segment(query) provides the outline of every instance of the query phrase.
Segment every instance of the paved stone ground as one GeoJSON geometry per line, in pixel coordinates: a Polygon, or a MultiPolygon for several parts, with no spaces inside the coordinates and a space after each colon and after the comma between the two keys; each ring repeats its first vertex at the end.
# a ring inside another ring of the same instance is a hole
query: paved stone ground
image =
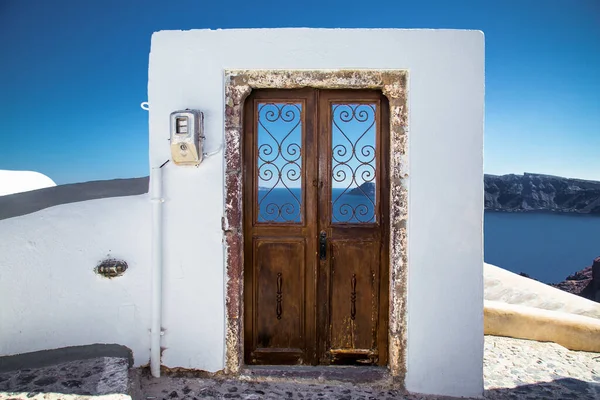
{"type": "Polygon", "coordinates": [[[557,344],[490,336],[486,336],[485,340],[484,363],[484,379],[487,399],[593,399],[600,400],[600,354],[571,351],[557,344]]]}
{"type": "MultiPolygon", "coordinates": [[[[556,399],[600,400],[600,354],[571,351],[553,343],[546,343],[508,338],[486,336],[484,362],[485,399],[505,399],[531,400],[556,399]]],[[[180,400],[219,399],[296,399],[383,400],[396,399],[415,400],[444,398],[433,396],[407,395],[396,389],[380,385],[362,385],[347,383],[326,384],[318,381],[314,382],[252,382],[228,379],[210,379],[166,377],[155,379],[145,376],[140,376],[142,400],[180,400]]]]}
{"type": "MultiPolygon", "coordinates": [[[[299,399],[380,400],[397,399],[414,400],[443,398],[432,396],[407,395],[391,387],[384,381],[372,385],[362,384],[323,382],[318,380],[260,382],[242,379],[200,378],[165,376],[158,379],[150,378],[145,371],[135,370],[132,375],[137,383],[132,385],[127,372],[127,359],[106,357],[81,361],[75,361],[32,370],[23,370],[0,374],[0,400],[16,399],[55,400],[61,399],[128,400],[130,393],[135,400],[261,399],[299,399]]],[[[600,354],[570,351],[556,344],[486,336],[484,362],[485,398],[490,400],[509,399],[557,399],[600,400],[600,354]]]]}

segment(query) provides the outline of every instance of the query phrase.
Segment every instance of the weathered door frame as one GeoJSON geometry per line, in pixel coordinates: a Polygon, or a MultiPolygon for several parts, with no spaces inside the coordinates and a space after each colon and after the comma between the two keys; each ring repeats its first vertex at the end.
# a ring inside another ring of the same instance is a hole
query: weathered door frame
{"type": "Polygon", "coordinates": [[[390,111],[390,156],[389,177],[390,181],[389,284],[389,300],[388,365],[392,376],[403,382],[406,372],[406,329],[407,239],[408,197],[406,181],[408,174],[408,149],[407,70],[225,70],[225,206],[222,228],[224,232],[226,280],[226,309],[225,372],[234,375],[239,373],[243,364],[243,309],[244,303],[243,272],[244,264],[242,191],[243,175],[242,145],[243,113],[245,99],[253,89],[292,89],[306,87],[325,89],[378,89],[388,98],[390,111]]]}

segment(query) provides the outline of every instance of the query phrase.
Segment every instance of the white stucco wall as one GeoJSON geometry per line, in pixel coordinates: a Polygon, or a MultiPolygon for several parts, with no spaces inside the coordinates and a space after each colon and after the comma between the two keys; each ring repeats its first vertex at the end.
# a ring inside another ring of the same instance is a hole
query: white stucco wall
{"type": "Polygon", "coordinates": [[[47,176],[41,173],[33,171],[24,171],[0,170],[0,196],[13,194],[50,187],[56,186],[55,182],[47,176]]]}
{"type": "MultiPolygon", "coordinates": [[[[409,69],[409,156],[410,160],[408,246],[408,343],[406,388],[415,392],[466,396],[481,395],[483,388],[483,259],[482,255],[483,193],[483,155],[484,40],[482,32],[449,30],[358,30],[278,29],[272,30],[166,31],[155,33],[152,38],[149,73],[150,166],[158,166],[169,158],[169,115],[173,110],[189,108],[203,110],[205,118],[206,152],[222,146],[224,134],[224,69],[331,69],[346,68],[409,69]]],[[[223,156],[221,152],[205,160],[198,168],[179,167],[170,162],[164,167],[165,217],[164,345],[163,364],[170,367],[196,368],[211,371],[222,370],[224,363],[224,275],[221,220],[223,213],[223,156]]]]}
{"type": "Polygon", "coordinates": [[[135,365],[147,364],[149,359],[150,298],[150,203],[147,195],[95,200],[56,206],[23,216],[0,220],[0,356],[64,347],[99,343],[118,344],[129,347],[133,351],[135,365]],[[108,256],[125,260],[129,267],[123,276],[112,279],[101,278],[93,270],[101,260],[108,256]]]}

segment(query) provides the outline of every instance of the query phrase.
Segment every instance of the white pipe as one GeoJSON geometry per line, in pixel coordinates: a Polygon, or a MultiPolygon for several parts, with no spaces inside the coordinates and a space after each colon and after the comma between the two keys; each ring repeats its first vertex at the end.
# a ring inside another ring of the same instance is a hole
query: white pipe
{"type": "Polygon", "coordinates": [[[161,355],[161,344],[162,290],[162,204],[164,200],[162,197],[162,166],[152,168],[151,191],[150,193],[152,205],[152,228],[151,232],[152,260],[152,309],[151,332],[151,340],[150,359],[151,373],[153,377],[160,377],[161,355]]]}

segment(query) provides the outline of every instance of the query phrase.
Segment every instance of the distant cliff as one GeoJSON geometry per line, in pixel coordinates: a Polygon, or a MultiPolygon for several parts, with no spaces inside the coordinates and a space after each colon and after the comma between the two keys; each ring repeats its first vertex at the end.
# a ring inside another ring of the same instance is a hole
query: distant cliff
{"type": "Polygon", "coordinates": [[[514,212],[535,211],[549,211],[569,213],[592,214],[600,215],[600,182],[566,178],[546,175],[526,173],[522,175],[485,175],[484,181],[485,191],[485,209],[489,210],[514,212]]]}

